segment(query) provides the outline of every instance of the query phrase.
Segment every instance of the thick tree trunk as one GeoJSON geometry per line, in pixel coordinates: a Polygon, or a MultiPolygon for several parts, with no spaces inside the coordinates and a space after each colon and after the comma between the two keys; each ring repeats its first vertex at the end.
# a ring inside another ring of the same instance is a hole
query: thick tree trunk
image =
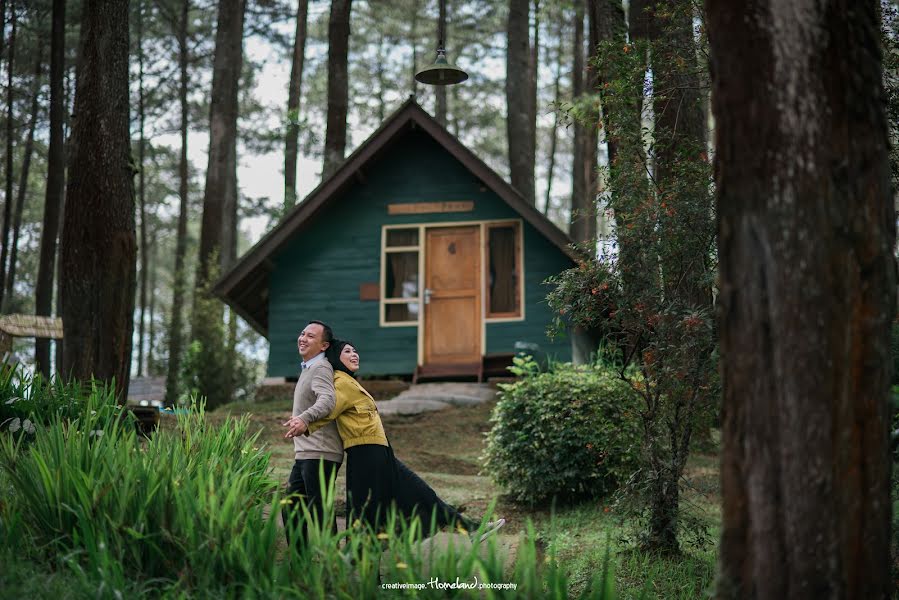
{"type": "MultiPolygon", "coordinates": [[[[179,214],[177,225],[172,303],[169,325],[167,370],[165,404],[172,407],[177,401],[180,393],[181,357],[184,338],[184,311],[183,307],[186,290],[185,260],[187,241],[187,227],[189,200],[188,194],[189,184],[188,136],[189,120],[188,88],[189,84],[188,66],[189,62],[188,32],[190,5],[189,0],[183,0],[181,7],[181,18],[179,22],[178,37],[180,78],[179,101],[181,110],[180,127],[181,144],[179,166],[179,214]]],[[[151,332],[151,350],[153,341],[151,332]]]]}
{"type": "Polygon", "coordinates": [[[3,306],[0,313],[9,313],[12,304],[17,265],[18,251],[18,245],[24,204],[27,193],[29,172],[34,146],[34,138],[39,109],[39,95],[41,84],[42,54],[39,49],[34,76],[34,87],[32,93],[31,118],[23,152],[21,170],[13,221],[13,236],[10,253],[9,268],[7,275],[5,293],[3,297],[3,306]]]}
{"type": "Polygon", "coordinates": [[[298,0],[296,15],[296,28],[289,83],[287,112],[288,116],[288,123],[285,148],[285,186],[284,207],[287,211],[296,204],[297,198],[296,181],[298,153],[299,119],[299,110],[301,99],[307,30],[308,0],[298,0]]]}
{"type": "Polygon", "coordinates": [[[506,84],[507,117],[506,122],[511,184],[531,204],[535,204],[533,145],[530,141],[534,132],[534,123],[530,120],[532,104],[530,98],[530,35],[529,18],[530,0],[509,0],[509,11],[507,27],[506,84]]]}
{"type": "Polygon", "coordinates": [[[138,154],[139,186],[140,236],[140,246],[139,253],[141,260],[140,276],[139,311],[138,353],[136,373],[138,377],[144,376],[144,342],[148,276],[147,278],[148,261],[147,216],[145,188],[145,148],[146,144],[145,135],[144,71],[143,34],[143,0],[137,0],[137,38],[139,74],[138,79],[138,107],[139,129],[138,154]]]}
{"type": "Polygon", "coordinates": [[[343,162],[347,138],[348,88],[348,53],[350,29],[351,0],[332,0],[331,4],[328,36],[329,40],[328,63],[327,123],[324,150],[323,178],[330,176],[343,162]]]}
{"type": "MultiPolygon", "coordinates": [[[[586,241],[576,222],[579,223],[586,206],[586,194],[587,182],[584,169],[586,144],[585,139],[587,134],[585,126],[579,122],[574,123],[572,174],[572,189],[571,208],[569,220],[569,232],[572,238],[578,242],[586,241]]],[[[584,3],[577,1],[575,5],[572,74],[572,102],[579,102],[584,91],[584,3]]]]}
{"type": "Polygon", "coordinates": [[[888,128],[884,113],[877,2],[872,0],[850,3],[750,0],[737,12],[729,1],[707,1],[714,93],[718,243],[720,262],[720,331],[723,387],[722,466],[723,517],[718,598],[888,598],[893,591],[890,576],[890,324],[896,309],[895,221],[888,160],[888,128]]]}
{"type": "MultiPolygon", "coordinates": [[[[65,72],[65,16],[66,0],[53,0],[50,48],[50,88],[48,161],[44,212],[41,232],[40,253],[35,293],[35,311],[37,315],[50,316],[52,312],[54,279],[65,182],[65,140],[64,136],[65,104],[64,78],[65,72]]],[[[50,342],[46,339],[37,339],[35,345],[35,359],[37,371],[48,378],[51,371],[50,342]]]]}
{"type": "Polygon", "coordinates": [[[6,162],[6,177],[2,240],[2,248],[0,248],[0,306],[2,306],[5,287],[1,284],[6,281],[7,265],[9,253],[9,239],[12,222],[12,210],[14,201],[13,194],[13,159],[14,121],[13,106],[14,100],[13,75],[15,63],[15,55],[17,20],[15,6],[10,3],[11,28],[7,66],[7,81],[6,162]]]}
{"type": "Polygon", "coordinates": [[[133,175],[134,169],[130,154],[128,69],[129,36],[128,3],[86,0],[83,5],[81,32],[81,68],[76,86],[70,177],[68,183],[67,200],[74,209],[67,210],[63,230],[62,270],[66,273],[61,292],[64,302],[63,311],[65,372],[81,380],[114,378],[119,401],[124,403],[129,380],[133,324],[136,260],[133,175]]]}

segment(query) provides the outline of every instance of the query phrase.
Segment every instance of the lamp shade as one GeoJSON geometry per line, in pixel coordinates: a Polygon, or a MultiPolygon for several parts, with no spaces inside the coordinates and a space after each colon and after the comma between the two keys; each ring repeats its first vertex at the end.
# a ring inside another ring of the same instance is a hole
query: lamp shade
{"type": "Polygon", "coordinates": [[[433,64],[418,71],[415,75],[415,79],[421,83],[431,85],[450,85],[460,83],[468,79],[468,74],[463,70],[447,61],[444,48],[438,48],[436,60],[433,64]]]}

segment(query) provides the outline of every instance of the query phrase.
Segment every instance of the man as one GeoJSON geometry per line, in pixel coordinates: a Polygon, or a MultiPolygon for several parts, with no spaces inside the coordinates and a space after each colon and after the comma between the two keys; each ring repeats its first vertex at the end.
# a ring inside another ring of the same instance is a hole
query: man
{"type": "MultiPolygon", "coordinates": [[[[333,340],[332,329],[323,323],[313,320],[308,323],[298,337],[298,351],[303,360],[301,372],[295,389],[291,419],[282,424],[288,428],[284,438],[292,438],[295,450],[295,462],[288,480],[288,498],[300,495],[311,516],[315,514],[320,521],[323,517],[324,505],[320,474],[326,486],[335,478],[343,460],[343,446],[334,421],[310,435],[303,436],[310,424],[329,415],[336,405],[333,368],[325,358],[325,351],[333,340]]],[[[282,513],[286,525],[291,518],[297,524],[302,510],[299,506],[294,506],[282,513]]],[[[302,539],[307,537],[307,526],[303,524],[302,539]]],[[[331,526],[336,533],[336,521],[332,521],[331,526]]]]}

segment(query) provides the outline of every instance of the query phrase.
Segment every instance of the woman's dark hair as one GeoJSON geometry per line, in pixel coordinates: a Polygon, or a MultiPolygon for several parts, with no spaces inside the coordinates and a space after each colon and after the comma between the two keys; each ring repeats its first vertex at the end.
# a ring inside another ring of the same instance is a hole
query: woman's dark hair
{"type": "Polygon", "coordinates": [[[340,356],[344,347],[348,345],[355,347],[355,345],[348,341],[335,339],[326,350],[325,353],[327,359],[330,363],[335,371],[342,371],[351,375],[351,376],[355,376],[355,372],[346,367],[340,359],[340,356]]]}

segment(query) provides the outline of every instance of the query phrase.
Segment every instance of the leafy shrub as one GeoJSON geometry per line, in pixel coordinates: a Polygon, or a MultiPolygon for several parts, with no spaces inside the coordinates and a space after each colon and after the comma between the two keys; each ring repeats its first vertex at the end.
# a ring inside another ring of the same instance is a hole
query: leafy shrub
{"type": "Polygon", "coordinates": [[[532,359],[515,358],[515,371],[524,378],[512,384],[501,384],[500,399],[491,417],[493,427],[489,434],[485,458],[492,477],[518,501],[534,504],[555,498],[562,500],[603,496],[613,491],[637,469],[640,453],[640,437],[636,398],[629,386],[618,378],[615,372],[604,366],[575,367],[570,364],[557,365],[551,372],[537,372],[532,359]]]}
{"type": "Polygon", "coordinates": [[[100,424],[100,428],[106,428],[113,419],[125,418],[116,404],[115,386],[96,381],[87,386],[77,381],[64,382],[61,378],[56,377],[48,381],[39,374],[31,374],[20,372],[17,367],[0,366],[0,431],[33,440],[37,426],[49,424],[58,420],[66,422],[79,419],[89,404],[94,412],[93,421],[100,424]]]}

